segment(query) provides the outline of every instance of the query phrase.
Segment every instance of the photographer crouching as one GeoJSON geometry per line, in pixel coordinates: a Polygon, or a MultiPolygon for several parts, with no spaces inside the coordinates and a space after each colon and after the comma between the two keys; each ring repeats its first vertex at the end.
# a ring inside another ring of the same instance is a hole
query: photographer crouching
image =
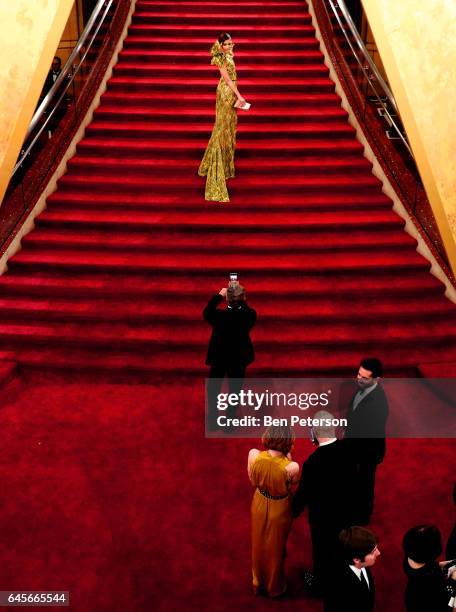
{"type": "MultiPolygon", "coordinates": [[[[219,412],[216,405],[217,396],[220,391],[223,380],[227,375],[230,393],[237,393],[241,390],[247,366],[254,361],[254,348],[249,334],[256,321],[256,311],[248,306],[244,287],[239,284],[236,274],[231,274],[228,286],[210,299],[203,312],[204,319],[212,326],[212,332],[207,353],[206,364],[210,366],[209,378],[207,391],[209,404],[209,424],[211,429],[216,428],[216,420],[219,412]],[[226,308],[217,308],[225,297],[226,308]]],[[[229,408],[223,413],[228,417],[233,417],[235,412],[233,408],[229,408]]]]}

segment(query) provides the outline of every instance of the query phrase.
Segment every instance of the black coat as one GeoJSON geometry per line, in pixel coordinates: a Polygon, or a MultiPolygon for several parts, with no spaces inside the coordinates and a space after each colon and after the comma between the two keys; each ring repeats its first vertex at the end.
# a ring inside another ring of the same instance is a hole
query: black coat
{"type": "Polygon", "coordinates": [[[446,581],[443,573],[439,565],[436,561],[429,563],[418,569],[412,569],[405,558],[403,566],[408,579],[405,595],[406,612],[449,612],[448,604],[450,597],[446,589],[446,581]]]}
{"type": "Polygon", "coordinates": [[[355,476],[355,467],[351,461],[344,441],[337,440],[330,444],[317,448],[303,464],[300,481],[298,488],[292,502],[293,515],[297,516],[308,506],[309,523],[338,533],[342,529],[352,525],[352,507],[355,476]]]}
{"type": "Polygon", "coordinates": [[[389,411],[387,398],[383,389],[379,384],[378,386],[359,402],[355,410],[353,410],[353,404],[356,394],[351,401],[347,417],[348,421],[345,433],[345,438],[353,458],[356,463],[362,463],[377,464],[382,462],[385,454],[386,446],[385,440],[386,430],[386,423],[389,411]]]}
{"type": "MultiPolygon", "coordinates": [[[[446,553],[445,558],[448,560],[456,559],[456,522],[448,540],[446,549],[446,553]]],[[[456,507],[456,481],[453,488],[453,502],[456,507]]]]}
{"type": "Polygon", "coordinates": [[[359,579],[347,563],[339,563],[334,568],[330,580],[331,588],[326,591],[324,598],[324,612],[339,612],[343,611],[354,612],[370,612],[374,609],[375,597],[375,586],[373,578],[369,568],[365,568],[368,576],[369,584],[369,590],[364,581],[359,579]]]}
{"type": "Polygon", "coordinates": [[[446,553],[445,557],[447,560],[451,560],[456,559],[456,524],[455,524],[448,540],[446,548],[446,553]]]}
{"type": "Polygon", "coordinates": [[[206,360],[206,365],[231,365],[245,367],[254,361],[254,349],[249,333],[256,321],[256,311],[248,306],[246,301],[240,302],[231,308],[221,309],[217,308],[224,298],[219,293],[210,299],[203,312],[204,319],[213,327],[206,360]]]}
{"type": "MultiPolygon", "coordinates": [[[[48,72],[48,73],[47,77],[46,77],[41,96],[44,98],[50,90],[54,84],[54,79],[53,77],[54,73],[52,69],[48,72]]],[[[57,77],[57,79],[61,72],[61,70],[59,70],[59,71],[55,73],[57,77]]]]}

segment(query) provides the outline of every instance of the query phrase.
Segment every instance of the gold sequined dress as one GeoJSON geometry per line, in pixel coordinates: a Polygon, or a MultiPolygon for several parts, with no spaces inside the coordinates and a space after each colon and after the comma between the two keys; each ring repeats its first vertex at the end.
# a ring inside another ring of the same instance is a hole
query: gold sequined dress
{"type": "MultiPolygon", "coordinates": [[[[216,92],[216,118],[212,133],[198,171],[199,176],[206,176],[205,199],[209,201],[229,202],[229,197],[226,185],[226,180],[235,176],[234,155],[236,140],[237,114],[234,105],[237,97],[228,86],[221,75],[216,92]]],[[[223,52],[218,42],[211,47],[212,60],[210,64],[225,68],[231,80],[236,84],[237,76],[233,56],[223,52]]]]}

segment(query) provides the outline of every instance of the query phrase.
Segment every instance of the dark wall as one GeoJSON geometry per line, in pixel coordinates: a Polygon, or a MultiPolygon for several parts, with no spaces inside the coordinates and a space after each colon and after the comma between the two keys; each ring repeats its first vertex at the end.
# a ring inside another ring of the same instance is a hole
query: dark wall
{"type": "Polygon", "coordinates": [[[361,17],[362,13],[361,0],[345,0],[345,3],[350,14],[359,32],[360,31],[361,25],[361,17]]]}
{"type": "Polygon", "coordinates": [[[84,24],[86,24],[97,2],[97,0],[78,0],[81,2],[82,6],[82,12],[83,16],[84,24]]]}

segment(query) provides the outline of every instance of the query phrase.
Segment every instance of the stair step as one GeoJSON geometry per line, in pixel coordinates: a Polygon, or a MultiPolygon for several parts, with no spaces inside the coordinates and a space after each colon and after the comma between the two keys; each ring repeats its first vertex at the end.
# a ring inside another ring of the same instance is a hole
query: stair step
{"type": "MultiPolygon", "coordinates": [[[[341,195],[333,194],[311,195],[307,194],[289,195],[285,206],[282,194],[276,196],[269,194],[267,199],[263,194],[253,194],[248,197],[241,197],[235,202],[230,202],[230,209],[248,212],[258,210],[290,212],[303,209],[309,212],[321,211],[328,212],[341,210],[348,211],[359,210],[362,214],[367,210],[387,209],[391,210],[393,202],[382,192],[374,194],[359,194],[341,195]]],[[[177,198],[173,195],[147,195],[103,194],[90,192],[72,191],[55,191],[47,200],[50,205],[54,205],[66,210],[75,209],[108,210],[127,209],[135,211],[141,211],[153,209],[171,211],[193,211],[201,206],[201,197],[190,199],[177,198]]]]}
{"type": "MultiPolygon", "coordinates": [[[[259,78],[276,79],[293,79],[326,78],[329,73],[329,68],[322,63],[314,64],[270,64],[266,65],[258,64],[253,64],[249,63],[240,65],[237,70],[238,81],[242,83],[247,79],[259,78]]],[[[166,78],[182,78],[183,66],[177,62],[173,63],[148,65],[123,61],[119,62],[114,68],[113,73],[116,78],[122,78],[130,80],[136,80],[141,79],[140,83],[147,79],[166,78]]],[[[196,79],[220,78],[219,70],[207,61],[202,64],[186,65],[185,72],[190,84],[196,79]]]]}
{"type": "MultiPolygon", "coordinates": [[[[314,92],[329,93],[335,90],[334,82],[329,78],[309,77],[303,78],[280,77],[270,78],[252,77],[243,79],[237,83],[242,88],[242,92],[245,97],[250,96],[253,103],[255,94],[261,97],[261,92],[267,89],[271,92],[300,92],[304,93],[314,92]]],[[[149,92],[164,89],[169,92],[182,90],[182,75],[173,77],[133,77],[113,76],[108,82],[107,86],[109,91],[133,92],[149,92]]],[[[195,75],[186,79],[185,88],[187,92],[214,93],[218,81],[218,77],[214,70],[213,78],[199,78],[195,75]]]]}
{"type": "MultiPolygon", "coordinates": [[[[125,351],[105,351],[74,348],[70,351],[54,347],[50,350],[41,346],[24,348],[12,347],[0,351],[0,358],[20,360],[21,368],[51,371],[67,375],[71,372],[98,374],[114,374],[116,382],[131,375],[135,379],[157,381],[157,377],[169,375],[176,376],[198,376],[202,378],[208,374],[208,369],[204,364],[200,354],[190,350],[180,350],[181,359],[177,360],[175,352],[165,351],[149,352],[145,360],[144,355],[125,351]]],[[[322,376],[326,378],[330,375],[352,377],[353,369],[359,361],[359,347],[352,349],[335,347],[329,353],[326,347],[317,347],[301,353],[290,362],[289,357],[280,353],[274,355],[266,351],[257,353],[256,361],[249,367],[249,377],[278,376],[322,376]]],[[[423,357],[422,353],[410,346],[393,348],[380,348],[376,353],[388,366],[388,371],[404,377],[417,376],[416,366],[417,360],[423,357]]],[[[426,355],[429,362],[439,359],[441,348],[426,347],[426,355]]],[[[456,352],[447,347],[450,358],[456,359],[456,352]]]]}
{"type": "MultiPolygon", "coordinates": [[[[347,121],[348,117],[347,112],[343,109],[332,106],[328,107],[306,108],[288,108],[279,106],[273,109],[269,108],[256,108],[253,114],[248,117],[243,117],[243,121],[256,123],[269,122],[279,119],[281,124],[289,122],[299,123],[314,122],[318,120],[324,123],[347,121]]],[[[127,117],[129,122],[135,121],[148,122],[162,122],[167,121],[171,124],[176,122],[176,108],[162,107],[155,108],[138,106],[120,107],[104,105],[96,110],[94,114],[95,120],[106,123],[111,122],[123,122],[127,117]]],[[[214,121],[214,109],[212,105],[206,108],[182,107],[179,112],[179,122],[187,121],[192,122],[199,121],[203,122],[214,121]]]]}
{"type": "MultiPolygon", "coordinates": [[[[423,378],[432,379],[452,379],[456,378],[456,362],[444,362],[442,363],[433,363],[419,364],[418,369],[419,367],[420,374],[423,378]]],[[[446,396],[450,392],[450,388],[447,387],[447,381],[443,380],[443,385],[441,386],[436,380],[431,383],[436,389],[436,390],[446,396]]],[[[454,398],[448,398],[453,402],[454,398]]]]}
{"type": "MultiPolygon", "coordinates": [[[[146,138],[159,140],[164,138],[173,139],[185,138],[191,141],[205,136],[208,141],[213,128],[213,123],[194,123],[182,122],[173,124],[156,122],[125,122],[121,123],[113,122],[104,122],[95,120],[86,128],[87,137],[103,138],[131,138],[136,136],[141,139],[146,138]]],[[[281,139],[285,137],[304,138],[316,138],[320,135],[324,138],[330,137],[335,140],[346,138],[354,135],[354,128],[346,122],[335,122],[327,124],[318,123],[292,124],[263,123],[260,130],[257,125],[240,121],[237,131],[237,137],[240,141],[243,137],[247,139],[256,137],[258,142],[275,138],[281,139]]],[[[332,144],[337,148],[337,142],[332,144]]],[[[187,142],[187,147],[191,146],[187,142]]]]}
{"type": "MultiPolygon", "coordinates": [[[[268,193],[296,193],[304,189],[309,193],[321,192],[328,193],[377,191],[381,185],[378,179],[371,175],[362,177],[334,174],[326,176],[319,175],[295,176],[291,181],[289,177],[274,176],[266,180],[263,174],[247,174],[231,179],[230,191],[233,200],[238,192],[258,191],[258,185],[263,181],[263,189],[267,189],[268,193]]],[[[77,188],[85,191],[95,188],[99,191],[111,193],[113,192],[142,193],[158,190],[162,193],[167,192],[182,192],[184,188],[188,197],[201,197],[201,203],[204,204],[204,177],[197,177],[197,164],[192,176],[179,178],[169,177],[146,177],[134,179],[128,175],[123,177],[106,174],[98,174],[90,176],[81,175],[71,172],[59,179],[59,188],[73,190],[77,188]]]]}
{"type": "Polygon", "coordinates": [[[259,10],[255,13],[245,13],[234,12],[214,13],[211,9],[208,13],[178,12],[165,9],[158,11],[142,11],[133,15],[132,22],[133,26],[152,25],[158,25],[172,27],[184,25],[206,26],[205,30],[210,28],[215,31],[222,29],[228,25],[234,36],[236,31],[243,31],[244,26],[249,24],[251,28],[263,27],[292,26],[298,27],[303,26],[312,26],[312,16],[302,10],[292,12],[268,13],[265,6],[262,11],[259,10]]]}
{"type": "Polygon", "coordinates": [[[430,264],[416,252],[416,241],[403,230],[404,221],[392,211],[392,204],[372,170],[329,76],[306,2],[238,0],[233,4],[195,0],[137,0],[127,38],[97,111],[45,210],[36,220],[36,229],[22,239],[23,249],[8,262],[9,272],[0,277],[0,358],[30,368],[70,372],[113,373],[117,379],[126,373],[155,380],[158,374],[205,376],[204,358],[210,331],[200,312],[211,295],[226,285],[228,272],[237,271],[260,318],[252,333],[257,356],[249,375],[352,374],[361,354],[376,354],[390,369],[408,376],[418,374],[417,364],[456,362],[456,308],[444,295],[444,285],[429,273],[430,264]],[[236,153],[236,177],[228,182],[231,203],[222,204],[204,201],[204,179],[196,174],[214,124],[218,70],[210,64],[210,49],[218,32],[227,30],[233,35],[240,91],[253,105],[248,113],[239,112],[236,153]]]}
{"type": "Polygon", "coordinates": [[[14,360],[2,359],[0,355],[0,388],[4,393],[4,388],[17,376],[18,370],[18,363],[14,360]]]}
{"type": "MultiPolygon", "coordinates": [[[[95,298],[80,300],[69,298],[61,298],[0,296],[0,322],[24,324],[30,321],[46,321],[53,324],[57,321],[79,322],[84,321],[100,324],[107,322],[127,324],[132,327],[159,323],[173,326],[185,323],[193,327],[199,327],[201,322],[201,312],[204,306],[204,302],[199,303],[175,296],[154,295],[141,300],[124,297],[120,299],[95,298]]],[[[329,298],[309,301],[300,299],[285,300],[263,296],[253,303],[262,316],[256,328],[268,327],[272,323],[280,325],[292,322],[301,324],[302,321],[319,323],[324,322],[331,327],[336,322],[359,322],[392,323],[405,320],[408,324],[413,321],[428,321],[441,317],[447,317],[448,321],[456,323],[456,313],[452,302],[432,299],[418,302],[411,300],[394,303],[389,297],[375,300],[363,298],[355,298],[348,304],[343,300],[334,300],[329,298]]]]}
{"type": "MultiPolygon", "coordinates": [[[[70,274],[35,272],[31,275],[24,272],[0,276],[0,294],[5,295],[29,295],[50,298],[60,296],[81,298],[108,297],[148,299],[157,295],[178,300],[193,300],[202,304],[226,282],[226,270],[221,273],[200,268],[190,275],[177,269],[170,274],[146,276],[134,271],[125,276],[90,270],[86,273],[70,274]]],[[[439,296],[442,301],[448,301],[443,297],[444,285],[430,273],[405,272],[400,276],[385,270],[378,270],[373,284],[370,271],[359,270],[356,275],[344,275],[339,272],[322,276],[315,273],[302,271],[281,274],[273,278],[273,290],[271,290],[271,275],[269,269],[240,277],[247,287],[249,299],[255,305],[266,296],[273,301],[280,300],[331,298],[351,301],[360,284],[364,287],[363,296],[367,299],[381,299],[386,295],[399,300],[408,298],[425,299],[439,296]]]]}
{"type": "MultiPolygon", "coordinates": [[[[235,30],[231,32],[233,39],[240,46],[244,37],[246,37],[250,40],[257,41],[267,39],[272,43],[275,39],[307,37],[310,38],[315,37],[315,28],[311,25],[300,24],[296,25],[272,25],[254,24],[256,26],[239,24],[235,26],[235,30]]],[[[129,28],[128,33],[128,38],[135,37],[148,37],[152,38],[161,37],[174,37],[174,42],[184,39],[194,39],[200,36],[207,36],[207,32],[216,31],[220,28],[214,19],[214,26],[207,25],[191,24],[184,22],[173,25],[167,24],[140,24],[132,23],[129,28]]],[[[212,45],[215,40],[211,40],[212,45]]]]}
{"type": "MultiPolygon", "coordinates": [[[[181,65],[196,64],[201,66],[205,64],[210,64],[211,57],[208,50],[195,50],[190,54],[177,54],[174,50],[166,49],[144,49],[140,50],[133,48],[126,48],[121,51],[119,55],[119,60],[121,61],[141,63],[149,65],[168,64],[171,62],[181,65]]],[[[255,54],[254,59],[256,66],[272,63],[270,62],[289,64],[293,62],[298,65],[319,62],[324,63],[322,51],[314,49],[294,51],[281,50],[263,51],[255,54]]],[[[253,59],[252,54],[241,50],[236,52],[236,62],[241,69],[253,59]]]]}
{"type": "MultiPolygon", "coordinates": [[[[256,10],[246,11],[244,5],[240,10],[236,11],[240,5],[236,5],[230,10],[227,9],[213,12],[219,18],[226,20],[232,19],[249,21],[258,19],[259,17],[267,19],[301,18],[302,17],[309,21],[311,20],[311,15],[303,10],[303,5],[296,5],[292,8],[283,6],[279,12],[270,11],[268,6],[263,4],[262,6],[257,6],[256,10]]],[[[194,17],[194,11],[184,6],[179,1],[179,5],[164,4],[159,7],[142,7],[142,10],[135,11],[134,18],[157,20],[158,19],[183,19],[187,21],[194,17]]],[[[206,5],[202,15],[196,16],[196,19],[201,20],[207,16],[209,5],[206,5]]],[[[218,9],[224,9],[219,4],[218,9]]],[[[217,6],[213,3],[212,7],[217,6]]]]}
{"type": "Polygon", "coordinates": [[[152,227],[164,232],[173,229],[187,229],[200,233],[210,231],[224,232],[229,228],[233,231],[254,233],[262,229],[279,232],[283,229],[297,231],[352,230],[371,231],[376,234],[386,228],[403,231],[404,221],[392,211],[371,211],[367,218],[354,211],[342,215],[335,213],[296,212],[290,215],[275,211],[268,214],[252,212],[245,213],[216,206],[209,217],[206,210],[200,206],[188,215],[173,211],[165,212],[150,211],[138,213],[132,216],[130,210],[118,211],[114,213],[75,209],[65,210],[50,208],[44,211],[37,219],[38,224],[80,223],[116,227],[143,229],[149,231],[152,227]]]}
{"type": "MultiPolygon", "coordinates": [[[[209,2],[187,1],[172,2],[156,0],[139,0],[135,6],[135,14],[157,10],[170,11],[174,11],[177,7],[187,14],[198,12],[205,14],[208,12],[217,13],[226,13],[227,7],[226,3],[209,2]]],[[[241,0],[237,0],[235,6],[242,10],[242,14],[258,13],[266,10],[270,13],[276,12],[280,14],[284,11],[288,12],[295,11],[302,11],[305,5],[302,1],[298,2],[282,1],[284,2],[254,2],[241,0]]]]}
{"type": "MultiPolygon", "coordinates": [[[[317,140],[313,138],[309,139],[275,138],[272,144],[265,145],[263,140],[250,140],[244,137],[236,142],[236,159],[243,158],[257,157],[280,159],[281,151],[287,160],[291,156],[295,159],[298,155],[330,157],[337,154],[342,156],[363,153],[363,145],[354,139],[341,138],[334,142],[328,133],[327,138],[317,140]]],[[[135,157],[142,156],[148,158],[166,152],[178,156],[182,156],[187,159],[191,157],[200,161],[208,142],[208,137],[192,140],[193,145],[190,150],[188,139],[173,139],[172,141],[163,139],[140,138],[138,132],[138,138],[128,138],[118,134],[112,135],[108,138],[99,138],[87,135],[77,146],[78,152],[103,152],[103,157],[111,155],[113,150],[120,151],[127,157],[135,157]]]]}
{"type": "MultiPolygon", "coordinates": [[[[177,106],[186,108],[193,107],[200,107],[214,111],[215,102],[214,91],[210,93],[182,91],[172,91],[163,89],[152,92],[119,92],[107,90],[102,97],[102,105],[98,108],[102,109],[106,103],[124,109],[127,102],[127,107],[144,104],[151,110],[161,108],[173,109],[177,106]]],[[[341,108],[340,98],[334,93],[318,92],[273,93],[268,91],[260,96],[259,103],[261,109],[276,109],[282,105],[289,109],[305,109],[311,107],[328,107],[341,108]]]]}
{"type": "Polygon", "coordinates": [[[43,249],[38,252],[24,250],[15,255],[9,262],[10,269],[20,267],[37,268],[53,271],[70,270],[116,271],[121,274],[140,271],[144,273],[161,274],[176,271],[185,271],[191,274],[197,269],[203,267],[207,270],[211,269],[213,274],[220,274],[224,279],[228,270],[236,270],[246,276],[269,272],[271,274],[307,273],[312,270],[321,274],[344,273],[359,273],[360,269],[371,270],[374,274],[380,266],[385,267],[388,272],[399,272],[403,270],[429,271],[430,264],[415,252],[402,253],[400,258],[388,251],[384,253],[373,253],[370,249],[360,250],[353,254],[314,253],[310,254],[297,254],[291,259],[287,256],[258,254],[249,256],[248,259],[236,254],[227,254],[221,259],[218,254],[186,254],[179,256],[137,254],[129,252],[104,254],[97,251],[88,249],[83,252],[61,249],[57,251],[43,249]]]}
{"type": "MultiPolygon", "coordinates": [[[[187,37],[176,31],[175,36],[158,32],[149,35],[145,34],[137,35],[130,34],[124,42],[124,49],[133,49],[148,50],[152,49],[165,50],[172,50],[176,53],[182,52],[190,53],[194,50],[199,51],[205,48],[209,51],[214,42],[214,37],[208,35],[204,32],[202,36],[194,35],[187,37]]],[[[278,35],[273,38],[265,37],[266,33],[261,33],[261,49],[265,51],[276,51],[291,50],[299,53],[306,50],[320,50],[320,44],[313,33],[306,37],[303,32],[301,36],[291,37],[282,37],[278,35]]],[[[254,55],[258,53],[259,38],[246,35],[236,35],[236,52],[241,49],[254,55]]]]}
{"type": "MultiPolygon", "coordinates": [[[[21,363],[21,368],[26,368],[66,373],[73,372],[81,373],[86,372],[97,375],[115,373],[117,382],[129,374],[137,379],[157,381],[158,376],[170,374],[175,376],[198,376],[202,378],[208,374],[208,368],[204,365],[201,353],[185,348],[179,350],[180,359],[176,361],[176,352],[166,350],[144,351],[100,350],[93,347],[49,348],[43,346],[27,348],[3,344],[0,353],[0,358],[4,360],[16,360],[21,363]]],[[[330,351],[325,347],[307,347],[290,362],[289,355],[279,351],[275,354],[261,349],[256,351],[256,360],[249,368],[249,376],[254,377],[274,376],[281,377],[312,375],[327,377],[329,371],[335,376],[352,376],[354,367],[359,361],[359,347],[342,347],[334,346],[330,351]]],[[[416,364],[423,354],[413,346],[397,347],[378,347],[375,353],[388,366],[387,375],[394,374],[408,377],[417,375],[416,364]]],[[[431,362],[442,358],[443,351],[451,359],[456,360],[456,350],[452,347],[426,346],[426,357],[431,362]]]]}
{"type": "Polygon", "coordinates": [[[416,246],[415,240],[405,232],[394,230],[386,230],[375,232],[374,236],[365,229],[351,231],[349,234],[331,231],[316,235],[313,230],[308,232],[288,230],[286,242],[282,232],[268,231],[243,234],[236,232],[224,231],[207,235],[203,244],[199,235],[192,230],[186,231],[164,233],[160,227],[154,234],[149,231],[125,232],[121,230],[109,231],[98,231],[90,230],[82,234],[76,231],[50,229],[41,227],[23,238],[22,245],[32,248],[75,249],[92,249],[111,252],[123,250],[146,252],[180,252],[205,251],[212,252],[217,249],[227,249],[234,253],[287,253],[291,256],[298,252],[329,251],[336,252],[341,250],[350,251],[361,249],[402,249],[416,246]]]}
{"type": "MultiPolygon", "coordinates": [[[[80,155],[69,161],[68,166],[72,173],[98,176],[115,175],[121,171],[124,175],[140,178],[145,176],[149,177],[154,176],[195,174],[195,161],[191,159],[186,160],[169,158],[163,155],[154,159],[126,159],[122,157],[109,157],[103,158],[80,155]]],[[[352,158],[345,157],[340,159],[328,158],[323,159],[318,158],[303,160],[255,160],[255,174],[262,173],[269,175],[289,175],[293,176],[318,174],[327,175],[344,172],[346,175],[371,176],[372,164],[364,157],[352,158]]],[[[248,175],[251,169],[249,161],[242,158],[236,165],[236,171],[238,176],[248,175]]]]}
{"type": "MultiPolygon", "coordinates": [[[[227,7],[226,3],[190,2],[186,1],[172,2],[167,1],[163,2],[156,1],[144,2],[136,2],[135,9],[135,15],[139,15],[145,12],[164,10],[162,11],[174,11],[178,8],[185,14],[201,13],[206,14],[209,12],[216,14],[221,13],[226,15],[227,7]]],[[[304,11],[305,5],[301,2],[292,2],[286,1],[282,2],[246,2],[238,0],[235,5],[237,9],[241,10],[243,14],[247,15],[260,13],[265,10],[271,14],[280,14],[283,12],[293,12],[304,11]]]]}
{"type": "MultiPolygon", "coordinates": [[[[202,321],[194,327],[185,322],[174,322],[173,327],[173,335],[169,334],[169,325],[158,321],[153,325],[143,325],[138,328],[124,323],[93,323],[89,328],[83,323],[58,322],[54,325],[41,323],[10,323],[0,322],[0,342],[25,341],[35,345],[44,344],[70,347],[79,346],[106,347],[107,352],[111,349],[133,348],[180,350],[184,347],[193,349],[203,355],[209,338],[209,327],[202,321]]],[[[253,333],[255,344],[259,350],[268,350],[283,351],[287,346],[296,351],[305,350],[309,347],[350,345],[362,349],[368,347],[382,347],[437,344],[443,347],[453,345],[456,338],[456,326],[449,330],[445,322],[428,320],[425,331],[421,322],[404,322],[387,324],[381,329],[369,329],[369,338],[360,333],[359,323],[335,323],[330,325],[326,322],[303,324],[297,330],[295,322],[282,322],[279,326],[275,320],[255,328],[253,333]],[[271,338],[271,330],[280,333],[280,339],[271,338]]]]}

